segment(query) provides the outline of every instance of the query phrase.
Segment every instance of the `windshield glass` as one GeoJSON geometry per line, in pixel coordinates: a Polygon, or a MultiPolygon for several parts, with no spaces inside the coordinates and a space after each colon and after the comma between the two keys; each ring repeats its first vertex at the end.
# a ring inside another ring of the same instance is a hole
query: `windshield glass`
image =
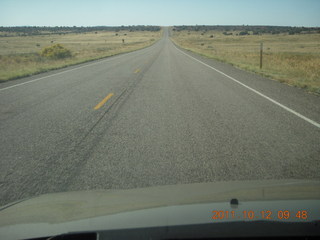
{"type": "Polygon", "coordinates": [[[45,1],[14,1],[2,0],[0,7],[0,206],[42,194],[91,190],[109,190],[132,189],[180,184],[234,182],[247,184],[251,181],[278,180],[320,180],[320,2],[311,0],[303,1],[272,0],[268,1],[207,1],[203,0],[191,1],[71,1],[67,0],[45,1]]]}

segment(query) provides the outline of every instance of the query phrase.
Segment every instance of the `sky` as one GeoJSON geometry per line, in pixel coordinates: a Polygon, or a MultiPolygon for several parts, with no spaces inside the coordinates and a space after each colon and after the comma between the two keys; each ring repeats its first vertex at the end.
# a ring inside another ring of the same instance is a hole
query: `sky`
{"type": "Polygon", "coordinates": [[[320,27],[320,0],[157,0],[86,0],[0,0],[0,26],[94,26],[151,25],[169,26],[178,25],[260,25],[293,26],[320,27]]]}

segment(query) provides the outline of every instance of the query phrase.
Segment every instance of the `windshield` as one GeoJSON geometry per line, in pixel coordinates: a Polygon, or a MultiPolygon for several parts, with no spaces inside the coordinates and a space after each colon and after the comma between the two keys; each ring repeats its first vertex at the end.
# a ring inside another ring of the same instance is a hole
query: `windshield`
{"type": "Polygon", "coordinates": [[[255,181],[266,180],[320,180],[320,1],[248,1],[142,1],[61,1],[3,1],[0,5],[0,206],[42,194],[91,190],[118,190],[182,184],[255,181]]]}

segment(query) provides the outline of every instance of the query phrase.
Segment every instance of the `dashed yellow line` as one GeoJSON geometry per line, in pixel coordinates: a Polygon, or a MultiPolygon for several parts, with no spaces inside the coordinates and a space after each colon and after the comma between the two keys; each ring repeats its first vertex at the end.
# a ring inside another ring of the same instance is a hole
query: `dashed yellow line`
{"type": "Polygon", "coordinates": [[[115,94],[111,93],[109,94],[100,102],[94,107],[94,110],[98,110],[100,108],[115,94]]]}
{"type": "Polygon", "coordinates": [[[140,71],[139,67],[138,69],[135,70],[134,73],[139,73],[140,71]]]}

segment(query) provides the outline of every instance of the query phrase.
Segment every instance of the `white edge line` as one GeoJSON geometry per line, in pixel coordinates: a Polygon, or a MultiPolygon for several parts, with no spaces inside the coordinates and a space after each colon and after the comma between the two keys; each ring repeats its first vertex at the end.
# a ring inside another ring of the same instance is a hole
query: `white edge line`
{"type": "MultiPolygon", "coordinates": [[[[67,70],[57,73],[42,77],[38,78],[25,82],[13,85],[6,87],[0,89],[0,92],[4,90],[27,84],[38,81],[43,79],[48,78],[62,74],[76,70],[90,66],[117,59],[126,55],[132,54],[133,53],[137,51],[133,51],[133,52],[126,53],[116,56],[111,56],[106,58],[108,59],[100,60],[95,60],[99,62],[96,62],[90,63],[83,66],[78,67],[67,70]]],[[[144,49],[140,49],[138,50],[143,50],[147,48],[142,48],[144,49]]]]}
{"type": "Polygon", "coordinates": [[[264,98],[275,104],[289,112],[306,121],[319,128],[320,128],[320,124],[312,120],[293,110],[289,108],[274,100],[258,91],[246,85],[232,77],[213,67],[187,54],[179,49],[174,45],[175,48],[179,51],[185,55],[202,64],[212,69],[230,79],[244,87],[250,90],[264,98]]]}

